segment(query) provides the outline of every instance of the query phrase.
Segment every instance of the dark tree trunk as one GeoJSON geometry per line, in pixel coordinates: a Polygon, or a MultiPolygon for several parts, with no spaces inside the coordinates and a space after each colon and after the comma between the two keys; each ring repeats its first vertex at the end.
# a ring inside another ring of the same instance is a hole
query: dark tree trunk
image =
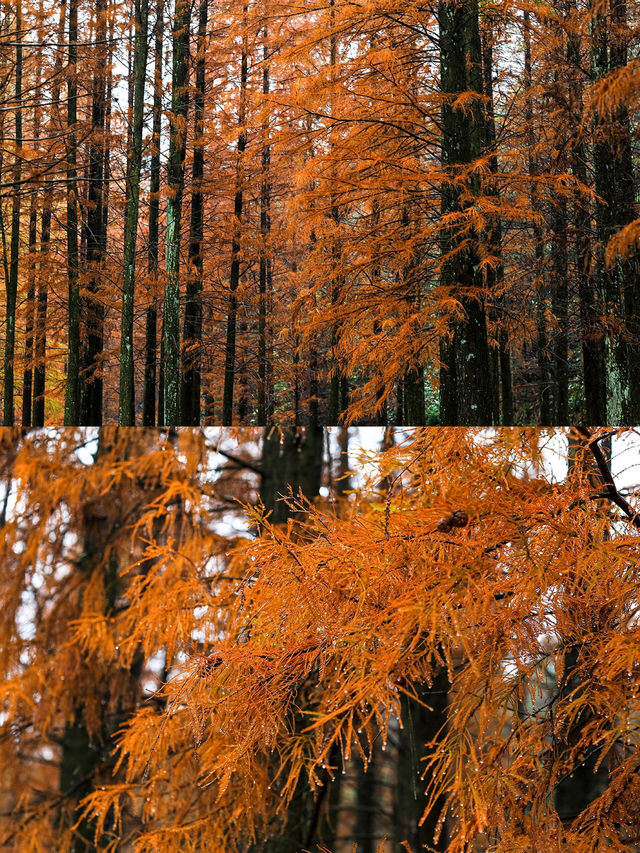
{"type": "Polygon", "coordinates": [[[28,258],[29,267],[28,272],[29,277],[26,307],[25,352],[25,361],[23,375],[22,415],[22,427],[30,427],[32,423],[33,362],[34,356],[34,336],[36,285],[36,254],[37,232],[37,193],[33,192],[29,219],[28,258]]]}
{"type": "Polygon", "coordinates": [[[531,29],[529,12],[525,10],[523,31],[524,41],[524,82],[527,89],[525,111],[525,118],[527,129],[528,171],[531,180],[530,191],[530,202],[533,221],[534,251],[534,283],[536,287],[536,350],[539,423],[544,426],[552,423],[551,386],[549,364],[546,311],[547,307],[544,271],[544,246],[542,229],[540,221],[540,202],[537,181],[539,167],[534,155],[534,139],[531,52],[531,29]]]}
{"type": "Polygon", "coordinates": [[[189,248],[189,269],[187,286],[184,325],[182,363],[181,420],[182,425],[196,426],[200,424],[201,410],[201,364],[203,263],[202,250],[203,228],[203,202],[202,183],[204,172],[204,143],[203,139],[204,121],[206,34],[208,11],[208,0],[200,0],[197,42],[197,58],[194,103],[194,129],[191,208],[189,248]]]}
{"type": "Polygon", "coordinates": [[[423,686],[418,689],[419,703],[405,697],[402,707],[403,728],[399,732],[397,775],[394,805],[396,839],[398,843],[406,839],[414,850],[428,849],[438,851],[446,850],[448,841],[447,824],[443,825],[438,840],[434,845],[434,837],[444,802],[440,800],[422,822],[424,810],[424,794],[428,778],[422,779],[420,759],[424,756],[426,742],[433,741],[446,725],[447,719],[448,696],[450,687],[446,670],[442,669],[435,678],[432,687],[423,686]]]}
{"type": "MultiPolygon", "coordinates": [[[[271,355],[269,348],[269,332],[267,320],[271,291],[272,266],[270,253],[271,203],[271,192],[270,173],[271,151],[269,140],[269,118],[265,108],[265,116],[262,127],[260,220],[259,302],[258,337],[258,394],[257,417],[258,424],[264,426],[271,422],[273,411],[273,390],[269,382],[271,355]]],[[[263,62],[262,91],[264,97],[268,96],[270,89],[270,77],[267,24],[263,30],[263,62]]]]}
{"type": "Polygon", "coordinates": [[[154,426],[156,422],[157,337],[158,306],[156,293],[159,261],[158,249],[159,245],[160,171],[160,154],[162,111],[162,63],[164,13],[163,0],[158,0],[156,9],[155,36],[153,115],[152,122],[152,146],[150,164],[150,187],[147,270],[152,292],[151,300],[146,313],[145,344],[145,367],[143,413],[143,426],[154,426]]]}
{"type": "Polygon", "coordinates": [[[15,9],[16,32],[15,77],[14,93],[16,106],[15,111],[15,128],[14,137],[16,152],[13,174],[10,254],[9,274],[5,281],[6,301],[5,305],[6,319],[4,365],[3,426],[14,426],[14,372],[16,308],[18,281],[20,234],[21,194],[21,151],[23,142],[22,121],[22,75],[23,71],[22,30],[22,17],[21,0],[18,0],[15,9]]]}
{"type": "Polygon", "coordinates": [[[101,269],[104,262],[106,248],[105,219],[105,198],[104,166],[105,156],[106,60],[107,54],[106,0],[97,0],[95,8],[95,43],[93,47],[95,62],[92,97],[91,120],[92,131],[88,151],[88,207],[86,223],[86,258],[89,271],[89,279],[82,303],[86,333],[84,345],[81,352],[81,378],[80,421],[82,425],[101,425],[103,400],[102,357],[104,342],[104,305],[101,293],[101,269]]]}
{"type": "Polygon", "coordinates": [[[149,9],[148,0],[134,0],[134,20],[135,32],[133,58],[133,112],[131,128],[131,152],[128,160],[127,201],[125,219],[124,244],[123,294],[121,327],[119,401],[118,424],[132,427],[135,423],[135,410],[133,332],[135,285],[135,274],[142,151],[142,139],[144,116],[144,94],[146,78],[148,15],[149,9]]]}
{"type": "MultiPolygon", "coordinates": [[[[226,426],[233,424],[233,409],[234,387],[236,379],[237,290],[240,278],[240,242],[243,207],[244,175],[244,154],[246,146],[246,131],[245,126],[248,59],[248,39],[245,31],[242,48],[240,76],[240,101],[238,119],[239,132],[237,142],[237,150],[233,222],[232,226],[231,261],[227,318],[222,418],[222,424],[226,426]]],[[[243,20],[246,26],[247,6],[243,6],[243,20]]]]}
{"type": "Polygon", "coordinates": [[[67,181],[67,221],[66,225],[67,239],[68,313],[68,347],[64,426],[80,425],[80,299],[78,278],[79,268],[77,188],[77,139],[76,135],[77,111],[77,78],[78,0],[69,0],[69,53],[67,85],[67,135],[66,139],[67,181]]]}
{"type": "Polygon", "coordinates": [[[34,427],[44,426],[45,412],[46,345],[48,298],[48,287],[47,272],[51,227],[53,192],[53,188],[49,182],[45,189],[41,219],[41,233],[40,256],[35,323],[35,351],[33,393],[33,410],[32,423],[34,427]]]}
{"type": "Polygon", "coordinates": [[[164,299],[162,368],[163,372],[163,423],[167,426],[178,425],[180,414],[179,398],[180,390],[180,282],[179,277],[182,207],[184,187],[184,166],[186,151],[186,134],[189,100],[188,90],[190,5],[186,0],[177,0],[173,28],[172,86],[172,110],[167,174],[168,194],[166,206],[166,252],[165,263],[167,276],[164,299]]]}
{"type": "MultiPolygon", "coordinates": [[[[448,258],[442,263],[441,286],[458,299],[464,314],[463,320],[451,320],[449,335],[441,341],[440,407],[442,423],[450,425],[486,425],[492,423],[489,353],[482,275],[476,238],[467,236],[463,241],[457,225],[451,224],[441,229],[441,253],[448,258]]],[[[476,0],[466,0],[462,3],[440,2],[438,9],[441,87],[445,98],[442,108],[442,167],[454,176],[482,154],[483,119],[480,96],[475,100],[473,106],[454,107],[453,102],[460,94],[468,91],[482,95],[482,76],[478,5],[476,0]]],[[[462,201],[460,191],[454,183],[444,182],[441,192],[442,215],[463,214],[466,203],[462,201]]],[[[479,192],[478,179],[473,178],[469,187],[473,195],[479,192]]]]}
{"type": "MultiPolygon", "coordinates": [[[[492,383],[495,389],[493,396],[493,422],[511,426],[514,416],[510,349],[508,333],[504,326],[504,297],[500,292],[504,277],[504,267],[502,261],[502,220],[497,216],[490,221],[486,235],[487,249],[493,260],[487,267],[486,280],[487,293],[494,307],[494,320],[497,326],[498,351],[492,356],[496,366],[492,371],[492,383]]],[[[492,177],[487,187],[486,194],[495,196],[497,202],[499,194],[495,178],[498,172],[498,160],[496,152],[496,127],[494,105],[493,78],[494,68],[493,48],[494,34],[489,19],[484,25],[482,39],[483,88],[486,100],[485,109],[485,148],[490,155],[490,173],[492,177]]]]}
{"type": "MultiPolygon", "coordinates": [[[[607,422],[614,424],[635,422],[640,416],[640,321],[637,314],[640,301],[640,260],[637,253],[628,258],[615,257],[604,259],[605,250],[612,237],[636,217],[635,188],[631,144],[630,120],[626,107],[615,107],[611,112],[595,118],[593,151],[596,194],[596,226],[599,248],[596,265],[600,296],[605,305],[611,306],[610,327],[611,342],[606,353],[608,411],[607,422]]],[[[609,15],[602,14],[600,6],[593,14],[594,44],[592,54],[592,73],[596,80],[625,66],[628,60],[628,26],[625,0],[610,0],[609,15]]]]}

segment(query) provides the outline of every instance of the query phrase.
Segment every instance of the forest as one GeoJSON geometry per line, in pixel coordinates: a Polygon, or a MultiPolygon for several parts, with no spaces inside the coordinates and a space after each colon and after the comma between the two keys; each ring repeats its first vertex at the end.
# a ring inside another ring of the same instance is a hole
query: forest
{"type": "Polygon", "coordinates": [[[640,847],[640,620],[639,616],[640,432],[631,428],[406,429],[398,427],[129,429],[115,427],[3,430],[0,438],[0,848],[17,851],[295,853],[636,853],[640,847]]]}
{"type": "Polygon", "coordinates": [[[2,414],[4,426],[308,426],[312,432],[325,424],[384,426],[624,424],[640,423],[640,213],[639,209],[640,19],[637,3],[618,0],[438,0],[330,0],[322,4],[276,0],[133,0],[3,0],[0,12],[0,187],[2,414]]]}

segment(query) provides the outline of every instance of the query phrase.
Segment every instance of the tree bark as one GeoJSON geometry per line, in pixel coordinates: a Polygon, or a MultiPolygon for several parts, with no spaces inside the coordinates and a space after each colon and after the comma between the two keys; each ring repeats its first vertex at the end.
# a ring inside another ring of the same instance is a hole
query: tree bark
{"type": "Polygon", "coordinates": [[[79,266],[77,195],[77,139],[76,134],[77,112],[77,50],[78,28],[78,0],[69,0],[69,52],[67,86],[67,135],[66,139],[67,217],[66,228],[67,244],[68,306],[68,348],[64,422],[66,426],[76,426],[80,424],[80,300],[78,276],[79,266]]]}
{"type": "MultiPolygon", "coordinates": [[[[487,425],[492,423],[489,353],[482,278],[476,235],[462,239],[457,225],[453,224],[442,228],[440,237],[442,260],[440,283],[443,289],[460,303],[464,317],[460,320],[451,320],[449,333],[441,342],[440,402],[442,423],[450,425],[487,425]]],[[[442,108],[442,164],[450,178],[443,185],[441,191],[441,208],[443,216],[458,214],[464,220],[465,206],[458,185],[460,168],[474,162],[482,153],[482,79],[478,5],[477,0],[466,0],[462,3],[440,2],[438,9],[440,37],[440,66],[441,86],[445,99],[442,108]],[[478,94],[471,107],[454,107],[453,102],[464,91],[478,94]]],[[[473,178],[470,187],[473,194],[479,193],[478,179],[473,178]]]]}
{"type": "Polygon", "coordinates": [[[106,22],[106,0],[97,0],[95,8],[95,30],[93,47],[95,62],[93,77],[91,120],[92,131],[88,152],[88,209],[86,223],[86,257],[89,270],[89,279],[82,303],[86,333],[86,341],[81,352],[81,370],[80,419],[82,425],[98,425],[102,423],[103,390],[102,367],[102,356],[104,344],[104,306],[101,293],[101,269],[104,262],[106,247],[104,196],[105,192],[104,172],[105,146],[107,29],[106,22]]]}
{"type": "Polygon", "coordinates": [[[35,325],[35,353],[33,391],[33,410],[32,423],[34,427],[44,426],[45,414],[46,343],[48,299],[48,290],[47,271],[51,228],[53,193],[51,182],[45,188],[41,221],[40,258],[37,294],[35,325]]]}
{"type": "Polygon", "coordinates": [[[258,334],[258,376],[257,419],[258,425],[264,426],[271,422],[273,411],[273,389],[269,383],[271,355],[269,348],[269,332],[267,320],[271,291],[272,266],[270,252],[271,202],[271,179],[270,175],[271,157],[269,115],[267,100],[270,90],[270,77],[268,35],[267,23],[263,30],[263,63],[262,86],[264,118],[262,126],[261,175],[260,213],[259,305],[258,334]]]}
{"type": "Polygon", "coordinates": [[[34,355],[34,337],[36,278],[37,212],[37,193],[34,192],[31,199],[31,205],[29,219],[28,258],[29,267],[28,272],[28,287],[26,305],[25,344],[25,356],[23,376],[22,415],[22,427],[30,427],[32,422],[33,359],[34,355]]]}
{"type": "MultiPolygon", "coordinates": [[[[594,124],[594,141],[593,151],[596,195],[596,226],[599,248],[596,260],[597,275],[601,298],[611,309],[609,336],[605,339],[607,379],[607,422],[614,424],[633,422],[640,417],[640,322],[637,317],[640,300],[640,266],[637,253],[629,258],[614,258],[610,264],[605,263],[604,251],[610,239],[636,216],[635,193],[629,113],[625,107],[617,106],[605,114],[596,114],[594,124]],[[622,335],[617,327],[621,324],[624,330],[622,335]]],[[[592,73],[595,81],[625,66],[628,60],[626,0],[610,0],[608,16],[602,13],[600,7],[593,6],[593,24],[592,73]]]]}
{"type": "Polygon", "coordinates": [[[204,173],[204,116],[206,53],[206,34],[208,11],[208,0],[200,0],[197,42],[197,57],[194,101],[194,128],[189,256],[189,264],[184,323],[182,359],[181,419],[183,425],[196,426],[200,424],[201,412],[201,367],[203,262],[202,251],[203,229],[203,199],[202,184],[204,173]]]}
{"type": "Polygon", "coordinates": [[[142,151],[142,137],[144,117],[144,98],[147,58],[148,0],[134,0],[135,37],[134,42],[133,75],[134,79],[133,92],[134,103],[133,110],[131,149],[127,187],[127,201],[124,236],[124,268],[121,330],[119,403],[118,424],[126,426],[135,425],[135,413],[133,331],[135,284],[135,273],[142,151]]]}
{"type": "Polygon", "coordinates": [[[143,426],[154,426],[156,422],[157,337],[158,310],[156,293],[159,262],[158,246],[159,242],[160,176],[160,156],[162,109],[162,64],[164,11],[163,0],[158,0],[156,8],[154,72],[154,92],[152,112],[152,146],[150,162],[150,186],[147,270],[152,291],[151,300],[146,312],[145,345],[145,367],[143,413],[143,426]]]}
{"type": "Polygon", "coordinates": [[[168,194],[166,208],[166,251],[165,264],[167,277],[164,298],[163,331],[163,364],[164,406],[163,421],[166,426],[178,425],[180,413],[179,397],[180,389],[180,282],[179,277],[182,207],[184,187],[184,169],[189,99],[188,87],[190,4],[185,0],[176,0],[175,16],[173,27],[172,89],[172,108],[168,165],[167,170],[168,194]]]}
{"type": "Polygon", "coordinates": [[[23,72],[22,27],[22,13],[21,0],[15,5],[16,37],[15,85],[14,89],[15,105],[15,127],[14,136],[16,152],[13,173],[11,229],[9,274],[5,281],[6,299],[6,325],[4,359],[4,391],[3,426],[14,426],[14,371],[16,308],[18,281],[20,232],[21,194],[21,151],[23,142],[22,119],[22,76],[23,72]]]}
{"type": "Polygon", "coordinates": [[[227,313],[226,341],[222,417],[222,425],[233,425],[233,403],[236,367],[237,298],[237,292],[240,276],[240,243],[243,207],[244,177],[244,154],[246,146],[246,129],[245,125],[248,60],[248,42],[246,28],[247,4],[243,8],[243,20],[245,28],[241,58],[240,81],[240,100],[239,104],[236,170],[231,253],[232,258],[229,282],[229,295],[227,313]]]}

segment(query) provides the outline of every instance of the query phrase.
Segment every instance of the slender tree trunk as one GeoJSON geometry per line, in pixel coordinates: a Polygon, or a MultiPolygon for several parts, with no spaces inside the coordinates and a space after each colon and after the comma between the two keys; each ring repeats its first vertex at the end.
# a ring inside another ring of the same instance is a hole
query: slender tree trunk
{"type": "MultiPolygon", "coordinates": [[[[48,294],[49,257],[53,200],[55,179],[49,177],[45,182],[41,215],[40,249],[37,270],[37,300],[35,308],[35,324],[32,423],[34,427],[44,427],[45,411],[45,390],[48,294]]],[[[60,110],[60,93],[62,82],[62,73],[64,58],[68,50],[65,37],[65,22],[66,0],[60,0],[57,34],[58,40],[53,76],[51,83],[51,105],[50,116],[55,127],[62,129],[60,110]]],[[[45,34],[44,1],[40,0],[40,10],[42,25],[38,37],[40,44],[44,44],[45,34]]]]}
{"type": "MultiPolygon", "coordinates": [[[[640,322],[637,317],[640,300],[640,263],[637,253],[629,258],[615,258],[605,264],[604,251],[611,237],[636,217],[635,192],[629,113],[625,107],[613,107],[609,112],[595,117],[593,156],[594,160],[596,203],[596,225],[599,247],[596,266],[600,293],[605,305],[611,306],[612,313],[606,352],[608,422],[615,424],[635,422],[640,416],[640,322]],[[619,325],[625,329],[621,335],[619,325]]],[[[625,0],[610,0],[608,15],[603,14],[599,5],[593,4],[593,23],[592,73],[596,80],[625,66],[628,60],[628,26],[625,0]]]]}
{"type": "Polygon", "coordinates": [[[67,141],[66,154],[67,168],[66,172],[67,184],[67,220],[66,225],[67,247],[68,303],[68,348],[64,422],[66,426],[80,425],[80,300],[78,276],[79,270],[77,194],[77,139],[76,135],[77,113],[77,50],[78,28],[78,0],[69,0],[69,52],[67,86],[67,141]]]}
{"type": "MultiPolygon", "coordinates": [[[[606,378],[604,338],[601,318],[605,315],[599,300],[591,266],[592,249],[591,242],[591,202],[580,193],[576,193],[574,200],[575,251],[580,311],[580,325],[585,397],[585,421],[590,424],[606,424],[606,378]]],[[[571,161],[573,174],[583,185],[587,187],[587,152],[585,143],[580,138],[571,149],[571,161]]],[[[581,60],[579,48],[571,37],[568,49],[569,59],[579,67],[581,60]]],[[[580,115],[582,112],[582,93],[580,89],[579,93],[580,115]]],[[[576,81],[572,81],[572,89],[575,96],[576,81]]]]}
{"type": "Polygon", "coordinates": [[[144,98],[147,58],[148,0],[134,0],[135,31],[133,69],[134,83],[133,87],[134,97],[132,129],[132,144],[129,162],[129,177],[127,183],[127,201],[124,236],[124,272],[120,355],[119,424],[131,426],[135,424],[135,412],[133,330],[135,287],[135,272],[141,168],[142,164],[142,137],[144,117],[144,98]]]}
{"type": "Polygon", "coordinates": [[[264,117],[262,128],[261,173],[260,218],[259,302],[258,337],[258,391],[257,420],[259,425],[267,425],[271,420],[273,413],[273,390],[269,385],[268,378],[270,373],[269,366],[271,359],[268,342],[267,311],[271,288],[270,230],[271,226],[271,180],[270,176],[271,150],[269,139],[269,109],[266,101],[270,91],[270,77],[268,35],[268,29],[266,23],[263,30],[263,66],[262,85],[264,117]]]}
{"type": "Polygon", "coordinates": [[[143,414],[143,426],[154,426],[156,422],[157,337],[157,321],[158,317],[157,288],[159,257],[160,161],[161,127],[162,119],[162,93],[163,35],[164,13],[163,0],[158,0],[156,10],[155,32],[154,87],[152,129],[152,145],[150,165],[150,187],[148,241],[148,259],[147,268],[152,294],[146,314],[145,345],[145,368],[143,414]]]}
{"type": "MultiPolygon", "coordinates": [[[[601,749],[598,744],[593,744],[580,759],[574,753],[572,761],[576,763],[571,773],[560,779],[553,791],[554,804],[560,818],[569,825],[599,796],[603,794],[610,782],[608,760],[602,760],[601,749]]],[[[553,736],[553,746],[555,757],[575,749],[576,740],[583,735],[592,715],[591,709],[580,701],[582,642],[580,637],[574,635],[569,638],[560,637],[559,642],[567,645],[562,678],[555,686],[555,697],[550,697],[549,707],[553,707],[554,698],[566,699],[570,695],[576,700],[576,707],[581,709],[573,716],[572,725],[555,727],[558,733],[553,736]]],[[[570,436],[568,452],[568,478],[576,483],[576,488],[582,488],[585,481],[593,492],[606,493],[607,488],[589,450],[582,441],[570,436]]],[[[582,580],[569,560],[563,588],[563,608],[584,608],[590,594],[584,587],[582,580]]],[[[589,612],[593,628],[589,626],[586,642],[590,642],[592,629],[598,634],[598,614],[589,612]]],[[[600,445],[608,465],[611,458],[611,442],[603,441],[600,445]]],[[[600,534],[604,540],[608,537],[607,525],[603,524],[600,534]]],[[[599,505],[603,512],[603,522],[608,514],[608,505],[604,508],[601,501],[599,505]]]]}
{"type": "Polygon", "coordinates": [[[10,257],[9,275],[5,282],[6,298],[6,325],[4,359],[4,395],[3,426],[14,426],[14,373],[16,308],[18,280],[20,236],[21,190],[21,151],[23,142],[22,123],[22,76],[23,72],[22,27],[22,15],[21,0],[17,1],[15,8],[16,36],[15,86],[15,129],[14,136],[16,152],[13,174],[10,257]]]}
{"type": "Polygon", "coordinates": [[[435,678],[432,686],[422,685],[418,690],[419,703],[405,697],[402,707],[403,728],[399,731],[397,774],[394,803],[395,833],[398,843],[407,840],[414,851],[425,849],[445,852],[448,842],[447,824],[443,825],[438,840],[434,845],[434,838],[443,804],[443,798],[423,820],[425,780],[421,779],[420,760],[424,755],[424,744],[433,740],[442,732],[447,722],[447,713],[450,685],[446,670],[442,669],[435,678]]]}
{"type": "Polygon", "coordinates": [[[93,79],[91,118],[92,133],[88,153],[88,209],[86,223],[86,257],[89,270],[89,279],[83,303],[86,338],[81,354],[82,375],[81,384],[80,417],[82,425],[100,425],[102,421],[103,388],[102,369],[102,357],[104,342],[104,306],[101,293],[101,270],[105,256],[104,162],[105,156],[106,61],[107,51],[106,0],[97,0],[95,8],[95,28],[94,39],[95,65],[93,79]]]}
{"type": "Polygon", "coordinates": [[[531,48],[531,29],[530,16],[528,10],[524,12],[524,81],[527,92],[525,110],[525,118],[527,129],[528,169],[530,180],[530,202],[533,221],[534,249],[534,272],[536,288],[536,343],[538,404],[540,425],[550,425],[552,420],[550,389],[551,385],[549,372],[546,310],[546,294],[544,270],[544,245],[542,229],[540,222],[540,204],[537,180],[539,168],[534,155],[534,146],[535,142],[533,120],[531,48]]]}
{"type": "MultiPolygon", "coordinates": [[[[337,425],[344,410],[344,398],[349,396],[344,387],[346,379],[341,368],[338,352],[341,336],[340,325],[334,321],[331,328],[329,397],[328,404],[328,421],[330,425],[337,425]]],[[[331,238],[330,249],[332,257],[332,267],[330,275],[331,289],[330,295],[332,307],[338,303],[343,286],[344,278],[341,272],[341,244],[340,231],[342,218],[336,194],[332,190],[330,206],[333,234],[331,238]]],[[[331,88],[329,98],[329,114],[333,117],[334,109],[336,74],[338,55],[338,42],[336,32],[335,0],[329,0],[329,68],[331,88]]],[[[333,147],[332,136],[332,127],[329,131],[329,149],[333,147]]],[[[335,168],[332,167],[332,178],[335,183],[335,168]]]]}
{"type": "Polygon", "coordinates": [[[48,182],[45,188],[41,220],[40,259],[38,274],[38,282],[35,327],[35,355],[33,389],[33,412],[32,423],[34,427],[44,426],[45,394],[46,354],[47,311],[48,307],[48,284],[47,275],[52,213],[53,193],[52,182],[48,182]]]}
{"type": "Polygon", "coordinates": [[[229,296],[227,314],[227,319],[222,419],[222,424],[226,426],[233,424],[233,403],[236,366],[237,295],[240,273],[240,242],[243,206],[244,176],[244,153],[246,146],[246,130],[245,126],[248,59],[248,43],[246,29],[247,4],[243,8],[243,19],[245,28],[241,58],[240,87],[240,100],[238,120],[239,130],[237,144],[236,174],[234,204],[234,216],[232,228],[232,244],[231,248],[232,258],[229,282],[229,296]]]}
{"type": "Polygon", "coordinates": [[[37,192],[32,194],[29,219],[28,256],[29,267],[28,272],[29,279],[26,306],[25,343],[25,355],[23,377],[22,412],[22,427],[30,427],[32,422],[32,396],[33,380],[34,334],[36,279],[37,210],[37,192]]]}
{"type": "Polygon", "coordinates": [[[167,171],[168,194],[166,208],[166,252],[165,263],[167,276],[164,298],[163,327],[163,351],[162,355],[164,396],[163,403],[164,410],[163,421],[165,426],[174,426],[178,424],[180,413],[179,399],[180,387],[180,282],[179,277],[182,207],[184,187],[184,166],[186,150],[186,134],[189,102],[188,85],[190,5],[186,0],[176,0],[175,15],[173,27],[172,88],[172,109],[168,166],[167,171]]]}
{"type": "Polygon", "coordinates": [[[197,42],[197,58],[194,103],[194,128],[189,256],[189,266],[184,323],[182,362],[181,424],[195,426],[200,424],[201,413],[202,311],[203,261],[202,251],[203,229],[203,200],[202,183],[204,172],[204,117],[206,50],[206,35],[208,11],[208,0],[200,0],[197,42]]]}
{"type": "MultiPolygon", "coordinates": [[[[441,286],[458,298],[464,313],[464,319],[452,321],[449,335],[443,338],[441,345],[440,403],[442,423],[453,425],[486,425],[492,422],[489,355],[482,277],[476,239],[461,238],[456,224],[441,229],[441,254],[449,258],[442,263],[441,286]]],[[[472,106],[454,107],[453,102],[460,94],[468,91],[482,95],[482,76],[478,5],[477,0],[465,0],[461,3],[441,1],[438,8],[441,86],[445,99],[442,109],[442,157],[444,169],[454,174],[481,156],[483,127],[481,100],[478,96],[472,106]]],[[[442,215],[459,214],[463,219],[466,204],[461,199],[460,190],[452,183],[445,182],[441,191],[442,215]]],[[[473,178],[470,188],[475,195],[479,190],[478,179],[473,178]]]]}
{"type": "MultiPolygon", "coordinates": [[[[504,277],[504,266],[502,260],[502,243],[503,235],[502,222],[499,217],[494,217],[489,224],[486,235],[488,250],[494,261],[487,266],[486,281],[487,291],[495,308],[497,328],[498,349],[495,368],[492,372],[496,389],[501,388],[499,405],[496,392],[494,396],[494,424],[499,422],[503,425],[512,425],[514,415],[511,364],[511,358],[508,334],[504,326],[503,310],[504,298],[501,293],[495,293],[501,290],[504,277]]],[[[498,173],[498,159],[496,151],[496,127],[494,105],[493,78],[494,68],[493,47],[494,35],[490,19],[484,24],[482,36],[483,78],[483,87],[486,100],[485,107],[485,148],[491,154],[489,166],[492,178],[487,189],[487,194],[495,196],[497,202],[499,194],[495,178],[498,173]]]]}
{"type": "Polygon", "coordinates": [[[569,356],[568,345],[568,266],[567,243],[567,216],[566,201],[561,199],[555,201],[553,205],[551,225],[553,250],[552,257],[552,310],[557,323],[552,350],[552,370],[554,393],[554,424],[567,425],[569,421],[568,400],[569,368],[568,361],[569,356]]]}
{"type": "MultiPolygon", "coordinates": [[[[591,424],[604,424],[606,420],[606,371],[604,361],[604,338],[601,318],[605,312],[599,302],[591,266],[592,249],[591,242],[591,201],[580,192],[576,192],[573,202],[573,222],[575,234],[575,251],[580,313],[580,328],[585,398],[585,421],[591,424]]],[[[573,142],[570,151],[571,167],[574,175],[585,188],[588,184],[587,163],[587,148],[577,121],[583,112],[582,60],[581,47],[578,34],[570,33],[567,42],[567,61],[573,72],[570,82],[568,95],[573,108],[572,112],[576,117],[573,142]]],[[[570,0],[565,5],[565,19],[569,21],[573,8],[570,0]]]]}

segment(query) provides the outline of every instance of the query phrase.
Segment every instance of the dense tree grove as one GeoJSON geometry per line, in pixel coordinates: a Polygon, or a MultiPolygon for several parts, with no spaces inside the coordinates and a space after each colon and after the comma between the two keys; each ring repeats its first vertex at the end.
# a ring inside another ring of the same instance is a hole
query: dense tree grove
{"type": "Polygon", "coordinates": [[[632,429],[499,430],[403,429],[102,429],[4,431],[1,435],[0,708],[0,847],[13,850],[130,851],[218,850],[263,853],[427,850],[486,853],[636,851],[640,828],[638,805],[638,600],[640,436],[632,429]]]}
{"type": "Polygon", "coordinates": [[[637,5],[620,0],[564,0],[556,5],[525,0],[442,0],[431,5],[408,0],[287,4],[286,0],[155,0],[94,0],[14,0],[0,9],[0,189],[2,404],[4,425],[245,425],[350,423],[379,425],[633,423],[640,419],[640,382],[638,154],[640,20],[637,5]]]}

